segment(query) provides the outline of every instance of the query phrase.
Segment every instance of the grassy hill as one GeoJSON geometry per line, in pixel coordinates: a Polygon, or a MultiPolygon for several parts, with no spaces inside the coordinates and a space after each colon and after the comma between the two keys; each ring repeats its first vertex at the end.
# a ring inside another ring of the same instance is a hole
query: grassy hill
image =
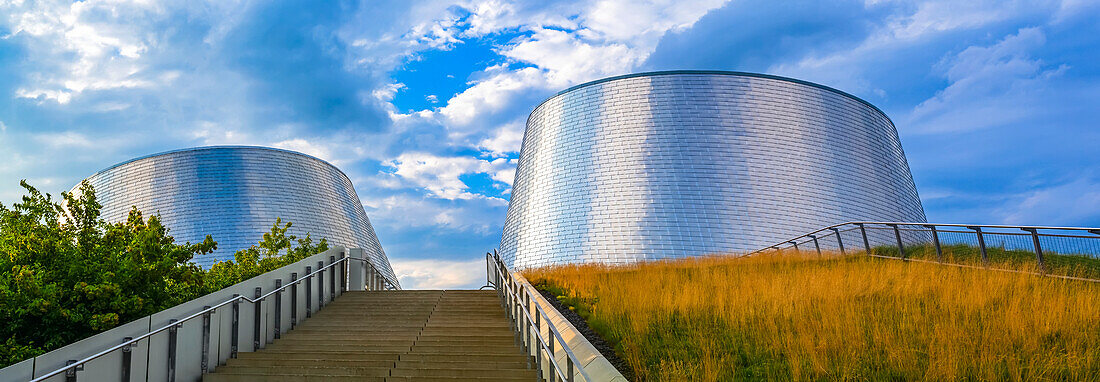
{"type": "Polygon", "coordinates": [[[617,353],[631,365],[639,381],[764,379],[769,380],[1093,380],[1100,372],[1100,284],[1001,272],[854,256],[817,258],[792,255],[772,255],[748,258],[706,258],[615,267],[594,265],[555,267],[523,272],[540,289],[549,290],[588,321],[589,325],[616,347],[617,353]]]}

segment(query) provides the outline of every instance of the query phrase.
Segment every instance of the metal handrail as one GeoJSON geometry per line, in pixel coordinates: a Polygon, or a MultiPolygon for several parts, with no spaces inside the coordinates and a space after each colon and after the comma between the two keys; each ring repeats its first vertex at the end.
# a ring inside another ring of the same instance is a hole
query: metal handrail
{"type": "Polygon", "coordinates": [[[486,254],[487,263],[492,263],[495,277],[486,281],[495,286],[502,299],[502,304],[506,305],[509,316],[516,314],[511,307],[519,308],[524,312],[522,317],[510,317],[510,321],[515,321],[515,331],[524,346],[530,346],[531,339],[530,334],[533,322],[535,329],[535,339],[538,343],[539,348],[536,352],[536,367],[540,380],[542,375],[541,355],[538,350],[546,353],[551,367],[551,382],[560,376],[563,381],[574,382],[574,377],[572,365],[577,365],[577,370],[586,382],[592,381],[591,377],[587,374],[579,360],[570,348],[558,329],[554,326],[549,316],[542,307],[537,304],[533,304],[536,313],[535,318],[531,317],[530,310],[532,306],[529,302],[525,304],[520,298],[521,293],[530,294],[525,285],[518,285],[494,249],[494,252],[486,254]],[[562,349],[567,356],[566,370],[563,370],[555,359],[556,354],[553,341],[560,343],[562,349]],[[552,336],[549,341],[541,335],[541,326],[544,317],[547,329],[552,336]],[[528,336],[525,342],[522,338],[523,334],[528,336]],[[509,302],[516,305],[507,306],[509,302]],[[521,318],[525,320],[520,322],[521,318]]]}
{"type": "MultiPolygon", "coordinates": [[[[345,264],[352,259],[362,261],[372,265],[372,269],[376,274],[381,275],[367,259],[351,258],[346,251],[343,257],[300,277],[289,283],[280,286],[267,293],[254,298],[249,298],[242,295],[235,296],[213,306],[201,310],[178,320],[172,320],[169,324],[152,331],[79,360],[39,377],[33,379],[29,382],[39,382],[60,374],[69,370],[78,368],[84,364],[115,351],[133,345],[142,340],[175,327],[180,327],[183,323],[195,318],[203,316],[209,313],[213,313],[220,307],[242,300],[249,303],[255,303],[260,302],[272,295],[282,291],[290,286],[300,284],[315,275],[323,272],[339,264],[345,264]]],[[[391,283],[383,277],[387,287],[391,283]]],[[[317,293],[324,293],[320,289],[317,293]]]]}
{"type": "Polygon", "coordinates": [[[781,246],[818,233],[835,228],[848,225],[869,225],[902,226],[943,227],[955,227],[970,228],[974,227],[985,228],[1005,229],[1038,230],[1081,231],[1100,235],[1100,228],[1078,227],[1027,226],[995,225],[965,224],[937,223],[909,222],[886,222],[864,221],[851,221],[832,225],[761,248],[745,254],[745,256],[753,255],[768,250],[777,249],[781,246]]]}

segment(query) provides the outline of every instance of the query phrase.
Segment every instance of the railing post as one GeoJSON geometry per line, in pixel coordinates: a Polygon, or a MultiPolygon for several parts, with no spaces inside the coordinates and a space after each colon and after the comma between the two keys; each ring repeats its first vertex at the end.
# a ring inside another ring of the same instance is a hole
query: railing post
{"type": "Polygon", "coordinates": [[[899,257],[902,259],[906,259],[907,257],[905,252],[904,247],[900,234],[900,230],[897,224],[888,224],[893,228],[895,235],[899,253],[899,257]]]}
{"type": "Polygon", "coordinates": [[[239,306],[240,298],[240,294],[233,294],[234,302],[232,303],[231,338],[231,358],[237,358],[239,346],[239,322],[240,310],[239,306]]]}
{"type": "Polygon", "coordinates": [[[311,293],[312,275],[312,269],[311,265],[306,267],[305,286],[305,299],[306,318],[310,318],[312,315],[312,309],[311,304],[312,297],[311,293]]]}
{"type": "Polygon", "coordinates": [[[925,227],[930,229],[933,237],[934,245],[938,262],[943,262],[943,256],[941,243],[938,236],[938,231],[936,225],[925,225],[925,227]]]}
{"type": "Polygon", "coordinates": [[[274,313],[274,339],[281,339],[281,313],[282,279],[275,279],[275,286],[276,290],[275,294],[274,313]]]}
{"type": "Polygon", "coordinates": [[[317,261],[317,268],[319,272],[317,273],[318,279],[318,296],[317,294],[318,302],[318,311],[323,307],[325,303],[324,296],[324,273],[323,269],[324,265],[323,261],[317,261]]]}
{"type": "Polygon", "coordinates": [[[568,382],[574,382],[575,376],[573,370],[573,364],[571,356],[566,358],[567,370],[567,374],[568,382]]]}
{"type": "Polygon", "coordinates": [[[864,224],[862,223],[855,224],[859,227],[865,248],[866,254],[871,256],[872,251],[869,242],[864,224]]]}
{"type": "Polygon", "coordinates": [[[334,300],[336,296],[336,275],[335,256],[329,256],[330,274],[329,282],[330,286],[330,298],[329,300],[330,302],[334,300]]]}
{"type": "Polygon", "coordinates": [[[817,254],[820,257],[822,254],[819,244],[818,239],[815,235],[808,235],[813,241],[817,254]]]}
{"type": "MultiPolygon", "coordinates": [[[[536,356],[535,363],[535,367],[538,374],[537,380],[541,381],[543,377],[542,361],[541,361],[543,348],[540,343],[536,348],[535,355],[536,356]]],[[[541,336],[541,315],[537,308],[535,310],[535,332],[539,335],[535,337],[538,338],[541,336]]]]}
{"type": "Polygon", "coordinates": [[[261,292],[261,288],[257,286],[254,290],[254,297],[256,300],[254,304],[254,342],[253,340],[254,346],[253,351],[259,351],[261,348],[260,344],[261,322],[261,316],[262,300],[260,300],[261,292]]]}
{"type": "MultiPolygon", "coordinates": [[[[168,350],[168,382],[175,382],[176,366],[177,338],[179,325],[171,325],[169,329],[168,350]]],[[[171,319],[168,324],[173,324],[178,321],[175,319],[171,319]]]]}
{"type": "Polygon", "coordinates": [[[830,229],[834,232],[835,236],[836,235],[840,251],[842,255],[846,255],[845,249],[841,236],[839,229],[834,227],[830,229]]]}
{"type": "Polygon", "coordinates": [[[972,226],[967,228],[974,230],[976,233],[982,259],[983,266],[989,266],[989,260],[987,251],[984,240],[984,236],[982,230],[980,226],[972,226]]]}
{"type": "MultiPolygon", "coordinates": [[[[530,304],[529,299],[529,293],[524,286],[523,290],[524,300],[524,305],[523,309],[525,313],[523,317],[524,325],[524,332],[526,339],[525,348],[525,354],[530,354],[532,346],[531,339],[532,339],[531,332],[531,323],[528,316],[530,304]]],[[[527,360],[527,367],[529,370],[532,366],[530,357],[525,357],[527,360]]]]}
{"type": "MultiPolygon", "coordinates": [[[[548,357],[552,360],[556,358],[556,352],[555,348],[556,338],[553,334],[551,329],[548,328],[549,336],[548,334],[549,340],[549,345],[548,343],[550,353],[549,353],[548,357]]],[[[552,382],[556,382],[556,377],[557,377],[555,368],[550,370],[551,379],[549,380],[552,382]]]]}
{"type": "Polygon", "coordinates": [[[340,275],[339,286],[340,284],[340,293],[342,294],[347,291],[347,283],[349,268],[350,258],[349,260],[347,252],[341,252],[341,261],[343,262],[340,267],[341,268],[340,275]]]}
{"type": "MultiPolygon", "coordinates": [[[[66,382],[77,382],[77,377],[78,365],[70,368],[65,371],[65,378],[66,382]]],[[[74,360],[66,360],[66,367],[74,364],[78,361],[74,360]]]]}
{"type": "MultiPolygon", "coordinates": [[[[121,373],[121,382],[130,382],[131,377],[132,363],[132,344],[127,344],[121,349],[122,353],[122,357],[121,364],[122,362],[121,373]]],[[[124,343],[132,340],[132,337],[125,337],[123,340],[124,343]]]]}
{"type": "Polygon", "coordinates": [[[290,307],[291,311],[290,320],[290,327],[292,331],[297,325],[297,300],[298,272],[291,272],[290,298],[290,307]]]}
{"type": "MultiPolygon", "coordinates": [[[[201,359],[200,364],[201,370],[200,374],[206,374],[209,369],[210,338],[211,320],[211,312],[207,311],[202,316],[202,328],[201,359]]],[[[204,306],[202,310],[207,310],[211,306],[204,306]]]]}
{"type": "Polygon", "coordinates": [[[796,254],[800,254],[800,250],[797,242],[796,240],[794,241],[790,241],[789,244],[790,242],[793,246],[796,252],[796,254]]]}
{"type": "Polygon", "coordinates": [[[1036,229],[1032,228],[1023,228],[1024,231],[1030,232],[1032,239],[1040,273],[1046,273],[1045,262],[1041,247],[1039,236],[1036,229]]]}

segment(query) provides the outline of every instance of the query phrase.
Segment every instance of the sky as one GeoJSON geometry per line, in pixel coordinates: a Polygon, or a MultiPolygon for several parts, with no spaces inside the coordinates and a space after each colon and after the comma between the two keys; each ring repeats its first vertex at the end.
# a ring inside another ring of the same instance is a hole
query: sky
{"type": "Polygon", "coordinates": [[[567,87],[603,77],[654,70],[703,69],[761,72],[812,81],[847,91],[880,107],[896,124],[929,222],[959,223],[1100,226],[1100,27],[1100,1],[765,1],[761,0],[593,1],[384,1],[90,0],[86,1],[0,0],[0,202],[9,205],[21,196],[20,179],[56,195],[104,167],[135,157],[173,149],[210,145],[262,145],[301,151],[331,162],[349,175],[404,288],[458,288],[484,285],[484,253],[498,246],[526,118],[537,103],[567,87]]]}

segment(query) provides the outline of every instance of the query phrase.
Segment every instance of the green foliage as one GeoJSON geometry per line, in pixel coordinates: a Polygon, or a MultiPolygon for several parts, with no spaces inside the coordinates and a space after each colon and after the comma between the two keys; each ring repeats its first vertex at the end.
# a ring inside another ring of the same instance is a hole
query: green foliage
{"type": "Polygon", "coordinates": [[[212,253],[218,246],[209,234],[201,243],[177,244],[157,216],[145,217],[134,208],[125,222],[109,223],[100,218],[100,205],[91,186],[83,182],[77,194],[63,193],[60,203],[23,181],[27,195],[9,208],[0,203],[0,342],[0,368],[9,365],[240,282],[328,249],[326,239],[314,244],[308,234],[302,239],[286,234],[291,225],[278,220],[257,246],[237,252],[234,261],[217,263],[209,272],[189,262],[194,256],[212,253]]]}
{"type": "Polygon", "coordinates": [[[301,260],[314,254],[322,252],[328,249],[327,241],[323,238],[315,245],[308,233],[305,238],[299,239],[293,235],[286,235],[293,223],[287,222],[284,226],[278,217],[270,232],[264,234],[262,239],[258,244],[237,252],[234,257],[234,261],[225,261],[214,264],[206,275],[206,293],[210,293],[274,270],[301,260]],[[298,246],[292,246],[296,242],[298,246]]]}
{"type": "Polygon", "coordinates": [[[99,218],[100,206],[90,185],[83,183],[77,196],[62,192],[63,202],[59,203],[23,181],[22,185],[29,193],[9,208],[0,206],[0,289],[0,337],[6,344],[0,351],[0,364],[10,364],[81,339],[95,333],[156,312],[188,300],[201,288],[203,271],[189,262],[194,256],[208,253],[216,249],[216,244],[209,236],[201,243],[176,244],[156,215],[145,220],[139,211],[132,210],[126,222],[109,224],[99,218]]]}

